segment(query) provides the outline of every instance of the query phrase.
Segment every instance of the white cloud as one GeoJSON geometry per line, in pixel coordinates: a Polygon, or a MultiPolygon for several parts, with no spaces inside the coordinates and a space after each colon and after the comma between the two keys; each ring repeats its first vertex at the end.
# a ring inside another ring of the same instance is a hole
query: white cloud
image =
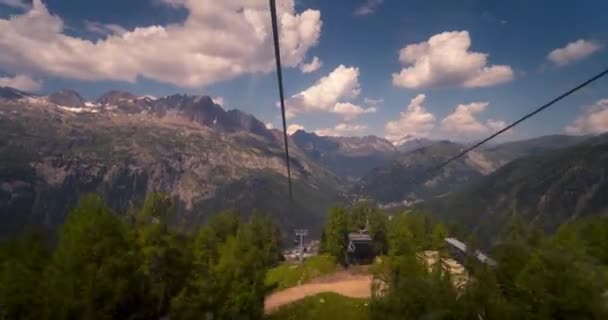
{"type": "Polygon", "coordinates": [[[338,114],[344,117],[345,120],[351,120],[363,114],[373,113],[378,110],[374,107],[366,108],[344,101],[356,98],[360,94],[359,71],[358,67],[347,67],[341,64],[329,74],[321,78],[312,86],[286,100],[286,114],[287,118],[294,118],[298,113],[313,112],[329,112],[338,114]]]}
{"type": "Polygon", "coordinates": [[[570,43],[568,43],[565,47],[556,49],[552,51],[548,54],[547,59],[559,66],[564,66],[587,57],[594,53],[600,49],[600,45],[593,41],[588,41],[583,39],[578,40],[570,43]]]}
{"type": "Polygon", "coordinates": [[[269,123],[265,123],[266,128],[270,130],[274,129],[274,125],[272,123],[268,122],[269,123]]]}
{"type": "Polygon", "coordinates": [[[380,98],[377,99],[367,98],[368,97],[364,98],[364,103],[369,106],[374,106],[374,107],[384,103],[384,99],[380,98]]]}
{"type": "Polygon", "coordinates": [[[585,108],[584,112],[570,125],[565,128],[565,131],[569,134],[583,135],[584,134],[598,134],[608,131],[608,99],[603,99],[598,101],[593,105],[585,108]]]}
{"type": "Polygon", "coordinates": [[[453,113],[450,114],[442,120],[442,125],[441,130],[448,133],[465,135],[467,137],[472,137],[497,131],[503,128],[507,125],[504,121],[489,119],[484,123],[480,121],[475,116],[483,111],[488,107],[489,103],[487,102],[474,102],[467,104],[461,104],[457,106],[453,113]]]}
{"type": "Polygon", "coordinates": [[[411,100],[405,112],[401,112],[399,120],[388,122],[385,127],[386,138],[391,141],[400,141],[404,136],[423,137],[427,136],[433,128],[435,124],[435,116],[429,112],[424,108],[423,104],[426,98],[425,94],[419,94],[411,100]]]}
{"type": "Polygon", "coordinates": [[[302,72],[305,73],[311,73],[319,69],[322,65],[322,61],[316,56],[314,56],[311,62],[307,63],[301,63],[299,67],[302,72]]]}
{"type": "MultiPolygon", "coordinates": [[[[486,125],[488,128],[490,132],[495,132],[504,129],[507,125],[507,123],[506,122],[501,120],[487,119],[486,121],[486,125]]],[[[514,129],[510,129],[505,132],[506,133],[512,133],[512,130],[514,129]]]]}
{"type": "Polygon", "coordinates": [[[514,76],[511,67],[506,65],[487,65],[488,54],[469,51],[471,44],[471,40],[468,31],[445,32],[433,36],[427,41],[409,45],[401,49],[399,55],[399,61],[406,66],[398,73],[393,73],[393,85],[412,89],[435,86],[485,87],[499,84],[512,80],[514,76]]]}
{"type": "MultiPolygon", "coordinates": [[[[0,19],[0,66],[7,71],[37,75],[46,75],[85,80],[113,80],[135,82],[139,76],[180,86],[199,87],[227,80],[249,73],[265,73],[273,70],[274,60],[269,12],[267,0],[231,1],[203,0],[167,0],[163,2],[187,9],[188,15],[185,21],[163,26],[157,25],[136,28],[120,35],[113,34],[99,40],[91,41],[64,34],[64,22],[60,17],[50,14],[41,0],[34,0],[32,9],[11,19],[0,19]]],[[[300,13],[295,12],[293,0],[280,1],[278,12],[282,58],[285,67],[296,67],[301,63],[309,49],[318,43],[322,24],[319,10],[306,10],[300,13]]]]}
{"type": "Polygon", "coordinates": [[[212,97],[212,101],[216,104],[221,105],[219,106],[224,106],[225,102],[224,98],[220,96],[214,96],[216,97],[212,97]]]}
{"type": "Polygon", "coordinates": [[[338,102],[334,107],[334,111],[332,112],[339,114],[343,116],[348,120],[352,119],[360,115],[370,113],[374,113],[377,111],[375,107],[366,108],[366,109],[348,102],[344,103],[338,102]]]}
{"type": "Polygon", "coordinates": [[[287,128],[287,133],[290,135],[294,134],[296,131],[300,130],[304,130],[304,127],[302,125],[298,124],[290,124],[287,128]]]}
{"type": "Polygon", "coordinates": [[[286,100],[286,106],[289,111],[293,113],[312,112],[332,112],[335,104],[342,99],[351,99],[357,97],[360,92],[360,85],[358,80],[359,74],[359,69],[355,67],[348,67],[340,65],[328,75],[323,77],[312,86],[286,100]]]}
{"type": "Polygon", "coordinates": [[[285,112],[285,116],[287,120],[289,120],[295,118],[296,114],[290,110],[286,110],[285,112]]]}
{"type": "Polygon", "coordinates": [[[42,85],[40,81],[35,80],[28,76],[24,75],[17,75],[13,77],[0,77],[0,87],[4,86],[13,88],[25,91],[37,91],[41,89],[42,85]]]}
{"type": "Polygon", "coordinates": [[[29,7],[29,5],[22,0],[0,0],[0,5],[4,5],[16,8],[24,9],[28,9],[29,7]]]}
{"type": "Polygon", "coordinates": [[[111,35],[113,34],[118,35],[122,35],[129,31],[122,26],[115,24],[105,24],[97,22],[85,20],[85,29],[91,32],[96,33],[102,35],[111,35]]]}
{"type": "Polygon", "coordinates": [[[367,126],[363,125],[351,124],[345,123],[341,123],[332,128],[327,128],[315,130],[314,133],[320,136],[343,136],[356,135],[367,129],[367,126]]]}
{"type": "Polygon", "coordinates": [[[384,0],[365,0],[365,2],[357,8],[355,9],[354,14],[360,16],[364,16],[372,14],[382,5],[383,1],[384,0]]]}

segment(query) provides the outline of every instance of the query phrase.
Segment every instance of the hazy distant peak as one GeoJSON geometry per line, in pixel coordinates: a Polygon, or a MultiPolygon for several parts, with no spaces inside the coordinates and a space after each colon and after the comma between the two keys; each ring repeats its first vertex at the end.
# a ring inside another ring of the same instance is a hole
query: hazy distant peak
{"type": "Polygon", "coordinates": [[[61,106],[73,108],[77,108],[85,106],[85,101],[79,93],[73,90],[68,89],[64,89],[49,95],[48,100],[53,103],[61,106]]]}
{"type": "Polygon", "coordinates": [[[133,94],[129,92],[123,91],[113,90],[105,93],[97,99],[97,102],[102,105],[116,105],[123,101],[129,101],[136,100],[138,97],[133,94]]]}
{"type": "Polygon", "coordinates": [[[30,95],[26,93],[11,87],[0,87],[0,98],[5,99],[11,100],[18,99],[29,96],[30,95]]]}

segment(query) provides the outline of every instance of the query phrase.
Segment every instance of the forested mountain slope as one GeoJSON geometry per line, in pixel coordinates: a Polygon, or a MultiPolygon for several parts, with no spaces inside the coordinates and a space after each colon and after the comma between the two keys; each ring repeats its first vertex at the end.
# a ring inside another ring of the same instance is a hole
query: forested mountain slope
{"type": "Polygon", "coordinates": [[[584,216],[606,214],[608,209],[608,135],[604,134],[569,148],[551,151],[541,155],[526,157],[513,161],[484,178],[479,182],[460,192],[426,202],[422,206],[429,209],[443,219],[460,223],[476,231],[481,238],[488,240],[496,239],[499,229],[513,216],[519,216],[523,220],[548,231],[553,231],[561,224],[584,216]]]}
{"type": "Polygon", "coordinates": [[[448,166],[440,170],[434,169],[466,148],[466,145],[447,141],[434,142],[427,146],[398,155],[390,164],[373,169],[358,182],[353,191],[384,203],[407,200],[426,199],[448,193],[458,191],[508,163],[521,157],[541,154],[545,152],[571,146],[586,140],[589,136],[577,136],[553,135],[518,141],[509,142],[489,147],[476,149],[448,166]]]}

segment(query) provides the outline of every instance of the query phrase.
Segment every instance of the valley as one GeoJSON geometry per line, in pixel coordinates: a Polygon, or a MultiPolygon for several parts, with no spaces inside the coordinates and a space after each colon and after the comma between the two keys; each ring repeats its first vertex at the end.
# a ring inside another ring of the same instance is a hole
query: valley
{"type": "Polygon", "coordinates": [[[495,320],[608,320],[608,50],[606,18],[608,0],[571,3],[555,1],[443,1],[161,0],[119,1],[0,0],[0,320],[495,320]]]}
{"type": "MultiPolygon", "coordinates": [[[[466,207],[453,206],[455,194],[498,175],[507,181],[534,160],[516,160],[538,157],[587,141],[589,136],[549,136],[488,146],[474,151],[439,171],[434,168],[467,146],[456,142],[405,138],[397,144],[376,136],[354,137],[320,136],[300,130],[290,136],[292,172],[295,198],[291,202],[288,196],[280,130],[268,130],[263,123],[252,116],[237,110],[225,110],[205,96],[173,95],[156,99],[135,96],[127,92],[110,91],[95,101],[86,101],[75,91],[65,90],[46,96],[36,96],[10,88],[2,88],[0,102],[0,210],[0,215],[4,222],[0,228],[0,235],[7,236],[32,225],[52,229],[61,224],[68,211],[86,193],[99,193],[115,211],[122,212],[139,205],[150,192],[169,193],[176,201],[176,215],[170,219],[175,227],[186,230],[204,222],[210,213],[234,209],[247,216],[253,209],[272,214],[287,231],[300,227],[309,228],[317,237],[326,212],[332,205],[366,200],[380,205],[409,206],[426,202],[443,217],[470,225],[469,215],[477,217],[481,213],[466,207]],[[450,202],[449,210],[458,210],[447,217],[442,208],[443,198],[450,202]]],[[[467,202],[473,207],[476,198],[467,196],[467,202]]],[[[496,199],[494,207],[505,207],[496,199]]],[[[573,179],[585,179],[573,172],[573,179]]],[[[556,224],[567,218],[556,217],[556,224]]],[[[496,190],[494,186],[483,190],[496,190]]]]}

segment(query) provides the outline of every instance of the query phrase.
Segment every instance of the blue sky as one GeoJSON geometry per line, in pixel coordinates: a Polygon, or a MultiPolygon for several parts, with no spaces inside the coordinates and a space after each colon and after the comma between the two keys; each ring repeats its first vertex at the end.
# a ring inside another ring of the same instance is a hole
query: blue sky
{"type": "MultiPolygon", "coordinates": [[[[367,0],[345,1],[299,0],[295,2],[276,0],[284,13],[293,20],[281,33],[291,42],[282,47],[286,62],[284,82],[290,110],[296,114],[287,123],[324,134],[351,135],[375,134],[397,140],[403,135],[462,140],[477,139],[492,132],[608,66],[608,26],[605,22],[608,1],[425,1],[367,0]],[[304,73],[299,66],[310,61],[316,56],[323,64],[312,72],[304,73]],[[400,61],[400,49],[416,46],[435,48],[421,53],[409,53],[400,61]],[[316,89],[308,90],[336,70],[340,71],[316,89]],[[449,40],[446,45],[428,45],[432,38],[449,40]],[[404,71],[406,76],[397,82],[392,76],[404,71]],[[374,105],[365,102],[366,98],[384,100],[374,105]],[[439,60],[443,56],[456,62],[450,64],[439,60]],[[327,88],[338,90],[333,99],[327,88]],[[551,59],[549,53],[561,48],[551,59]]],[[[73,88],[90,100],[111,89],[127,90],[140,95],[161,96],[176,93],[203,94],[222,97],[226,108],[237,108],[253,114],[263,121],[278,126],[280,122],[276,101],[278,96],[270,43],[265,37],[269,29],[264,0],[247,1],[231,6],[212,1],[176,0],[87,1],[71,0],[47,0],[32,6],[31,1],[0,0],[0,27],[10,30],[0,40],[0,83],[20,85],[43,94],[65,88],[73,88]],[[248,9],[261,18],[239,28],[226,23],[248,9]],[[119,37],[129,37],[138,27],[149,34],[140,33],[124,41],[119,37]],[[174,35],[177,43],[158,39],[174,35]],[[199,51],[205,53],[205,58],[194,58],[199,51]],[[206,66],[218,62],[216,68],[206,66]],[[234,15],[222,14],[232,10],[234,15]]],[[[608,78],[601,80],[513,130],[505,139],[517,139],[552,133],[599,133],[608,129],[608,78]]]]}

